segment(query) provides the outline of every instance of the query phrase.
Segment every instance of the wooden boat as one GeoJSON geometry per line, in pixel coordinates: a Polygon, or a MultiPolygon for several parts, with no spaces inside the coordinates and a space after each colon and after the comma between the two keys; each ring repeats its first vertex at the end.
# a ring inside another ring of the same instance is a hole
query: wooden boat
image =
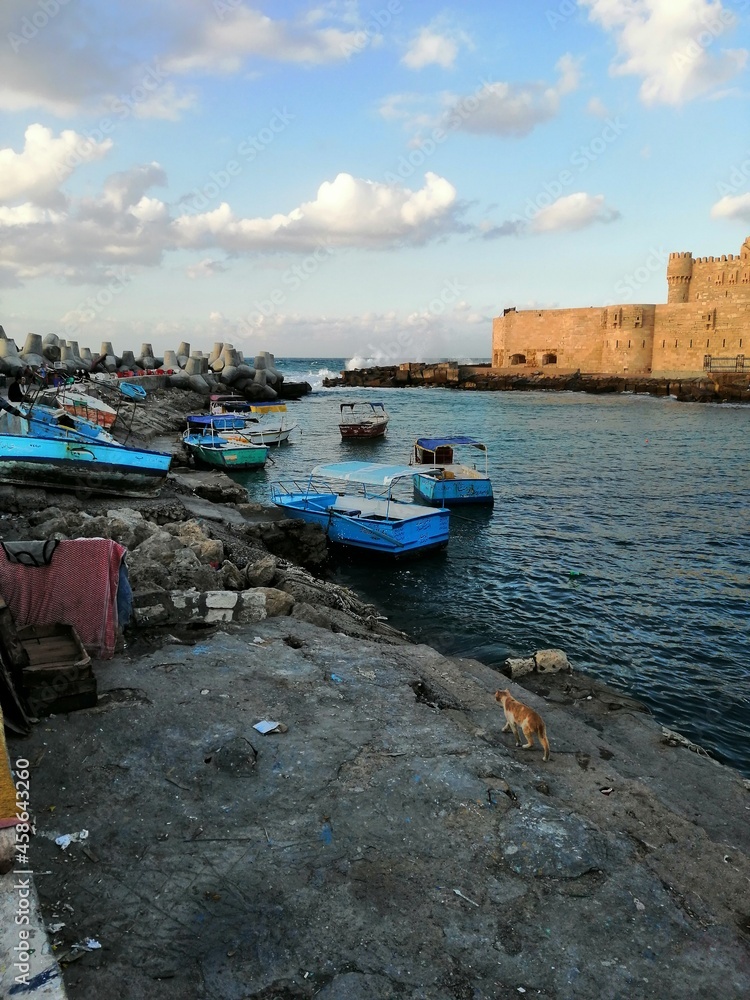
{"type": "Polygon", "coordinates": [[[298,428],[297,422],[288,418],[286,404],[277,402],[261,403],[253,403],[236,396],[211,396],[210,414],[221,416],[241,416],[244,420],[244,433],[256,443],[272,445],[288,442],[293,431],[298,428]]]}
{"type": "Polygon", "coordinates": [[[171,462],[171,455],[120,444],[102,427],[58,409],[37,406],[19,406],[24,416],[18,417],[6,412],[0,412],[0,482],[58,490],[72,490],[124,496],[157,495],[166,478],[171,462]]]}
{"type": "Polygon", "coordinates": [[[463,436],[453,436],[440,438],[420,438],[416,440],[411,460],[416,472],[413,482],[415,497],[425,503],[441,506],[445,504],[492,504],[494,500],[492,487],[488,472],[488,457],[486,444],[474,438],[463,436]],[[455,462],[455,452],[457,448],[475,449],[484,457],[479,470],[476,465],[455,462]],[[423,465],[430,468],[420,469],[423,465]]]}
{"type": "Polygon", "coordinates": [[[305,482],[278,482],[272,485],[272,502],[290,517],[320,525],[332,543],[397,558],[409,555],[421,554],[444,547],[449,539],[449,511],[394,498],[393,490],[397,485],[410,482],[417,473],[413,467],[357,462],[344,462],[316,466],[305,482]]]}
{"type": "Polygon", "coordinates": [[[78,416],[107,429],[111,428],[117,418],[117,411],[103,401],[76,388],[64,387],[57,392],[57,400],[60,406],[71,414],[78,416]]]}
{"type": "Polygon", "coordinates": [[[340,404],[340,418],[339,427],[342,439],[372,439],[385,436],[389,417],[382,402],[347,402],[340,404]]]}
{"type": "Polygon", "coordinates": [[[241,418],[227,416],[219,417],[209,415],[192,415],[188,417],[188,427],[183,436],[183,440],[189,453],[194,460],[203,464],[224,469],[247,469],[264,467],[268,456],[269,446],[254,442],[242,432],[243,422],[241,418]]]}

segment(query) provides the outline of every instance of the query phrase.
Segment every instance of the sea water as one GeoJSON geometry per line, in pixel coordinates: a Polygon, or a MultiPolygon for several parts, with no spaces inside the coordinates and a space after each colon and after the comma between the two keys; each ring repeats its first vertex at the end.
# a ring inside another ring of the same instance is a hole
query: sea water
{"type": "Polygon", "coordinates": [[[321,379],[344,368],[344,358],[278,362],[289,380],[308,380],[315,391],[289,407],[289,415],[300,424],[301,436],[297,444],[274,449],[266,469],[240,477],[252,499],[267,502],[273,479],[305,475],[320,461],[362,460],[407,463],[416,436],[475,435],[487,443],[495,500],[494,509],[458,509],[452,517],[450,542],[446,552],[408,563],[375,566],[355,556],[335,561],[331,575],[376,605],[392,624],[447,654],[473,657],[498,666],[507,656],[527,656],[539,648],[562,647],[577,670],[588,672],[644,701],[659,720],[750,776],[750,407],[690,404],[640,395],[597,396],[577,393],[470,392],[444,389],[324,390],[321,379]],[[344,400],[383,400],[391,416],[386,439],[372,442],[342,442],[338,430],[339,404],[344,400]]]}

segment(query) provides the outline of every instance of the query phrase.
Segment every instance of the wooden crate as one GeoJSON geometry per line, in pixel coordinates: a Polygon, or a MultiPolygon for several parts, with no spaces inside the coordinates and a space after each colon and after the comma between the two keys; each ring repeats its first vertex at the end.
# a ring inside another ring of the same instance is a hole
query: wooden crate
{"type": "Polygon", "coordinates": [[[90,659],[73,627],[68,625],[56,624],[45,626],[29,626],[18,629],[18,637],[28,655],[29,663],[23,670],[24,686],[31,710],[36,716],[61,713],[94,706],[97,701],[97,686],[90,659]]]}

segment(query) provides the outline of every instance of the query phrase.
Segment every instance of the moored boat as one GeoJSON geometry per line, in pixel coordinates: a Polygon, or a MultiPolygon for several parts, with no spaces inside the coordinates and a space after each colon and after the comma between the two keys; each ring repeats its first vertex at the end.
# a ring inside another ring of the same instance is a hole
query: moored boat
{"type": "Polygon", "coordinates": [[[111,428],[117,417],[117,411],[105,402],[76,388],[65,387],[57,391],[57,400],[60,406],[74,416],[78,416],[107,429],[111,428]]]}
{"type": "Polygon", "coordinates": [[[417,472],[413,467],[374,463],[344,462],[316,466],[306,481],[272,483],[271,500],[291,517],[321,526],[330,541],[339,545],[397,558],[409,555],[421,554],[444,547],[449,541],[449,511],[417,504],[410,500],[400,500],[392,494],[395,486],[409,482],[417,472]]]}
{"type": "Polygon", "coordinates": [[[413,482],[415,497],[428,504],[436,505],[451,504],[492,504],[494,500],[492,486],[488,472],[488,456],[486,444],[475,438],[464,436],[451,436],[439,438],[419,438],[415,441],[411,460],[416,472],[413,482]],[[455,461],[455,449],[473,449],[481,454],[480,466],[455,461]]]}
{"type": "Polygon", "coordinates": [[[157,496],[169,470],[171,455],[120,444],[102,427],[69,414],[61,409],[21,406],[22,417],[5,412],[0,413],[0,482],[58,490],[88,491],[119,496],[157,496]]]}
{"type": "Polygon", "coordinates": [[[298,423],[288,417],[286,404],[277,402],[261,403],[253,403],[236,396],[211,396],[210,415],[242,417],[244,421],[244,433],[256,443],[274,445],[288,442],[293,431],[298,428],[298,423]]]}
{"type": "Polygon", "coordinates": [[[374,402],[359,401],[341,403],[339,427],[342,439],[358,440],[379,438],[385,435],[389,419],[389,416],[382,402],[374,402]]]}
{"type": "Polygon", "coordinates": [[[227,469],[247,469],[264,467],[268,456],[269,446],[255,442],[241,432],[245,422],[239,417],[226,416],[220,417],[210,415],[191,415],[188,419],[188,428],[183,435],[184,444],[193,459],[205,465],[227,469]]]}

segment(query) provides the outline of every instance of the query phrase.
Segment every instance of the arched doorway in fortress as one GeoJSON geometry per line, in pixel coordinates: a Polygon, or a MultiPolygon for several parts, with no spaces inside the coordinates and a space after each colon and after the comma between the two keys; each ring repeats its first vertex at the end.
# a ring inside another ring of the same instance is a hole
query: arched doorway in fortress
{"type": "Polygon", "coordinates": [[[511,366],[520,365],[526,365],[526,356],[523,354],[514,354],[509,358],[509,363],[511,366]]]}

